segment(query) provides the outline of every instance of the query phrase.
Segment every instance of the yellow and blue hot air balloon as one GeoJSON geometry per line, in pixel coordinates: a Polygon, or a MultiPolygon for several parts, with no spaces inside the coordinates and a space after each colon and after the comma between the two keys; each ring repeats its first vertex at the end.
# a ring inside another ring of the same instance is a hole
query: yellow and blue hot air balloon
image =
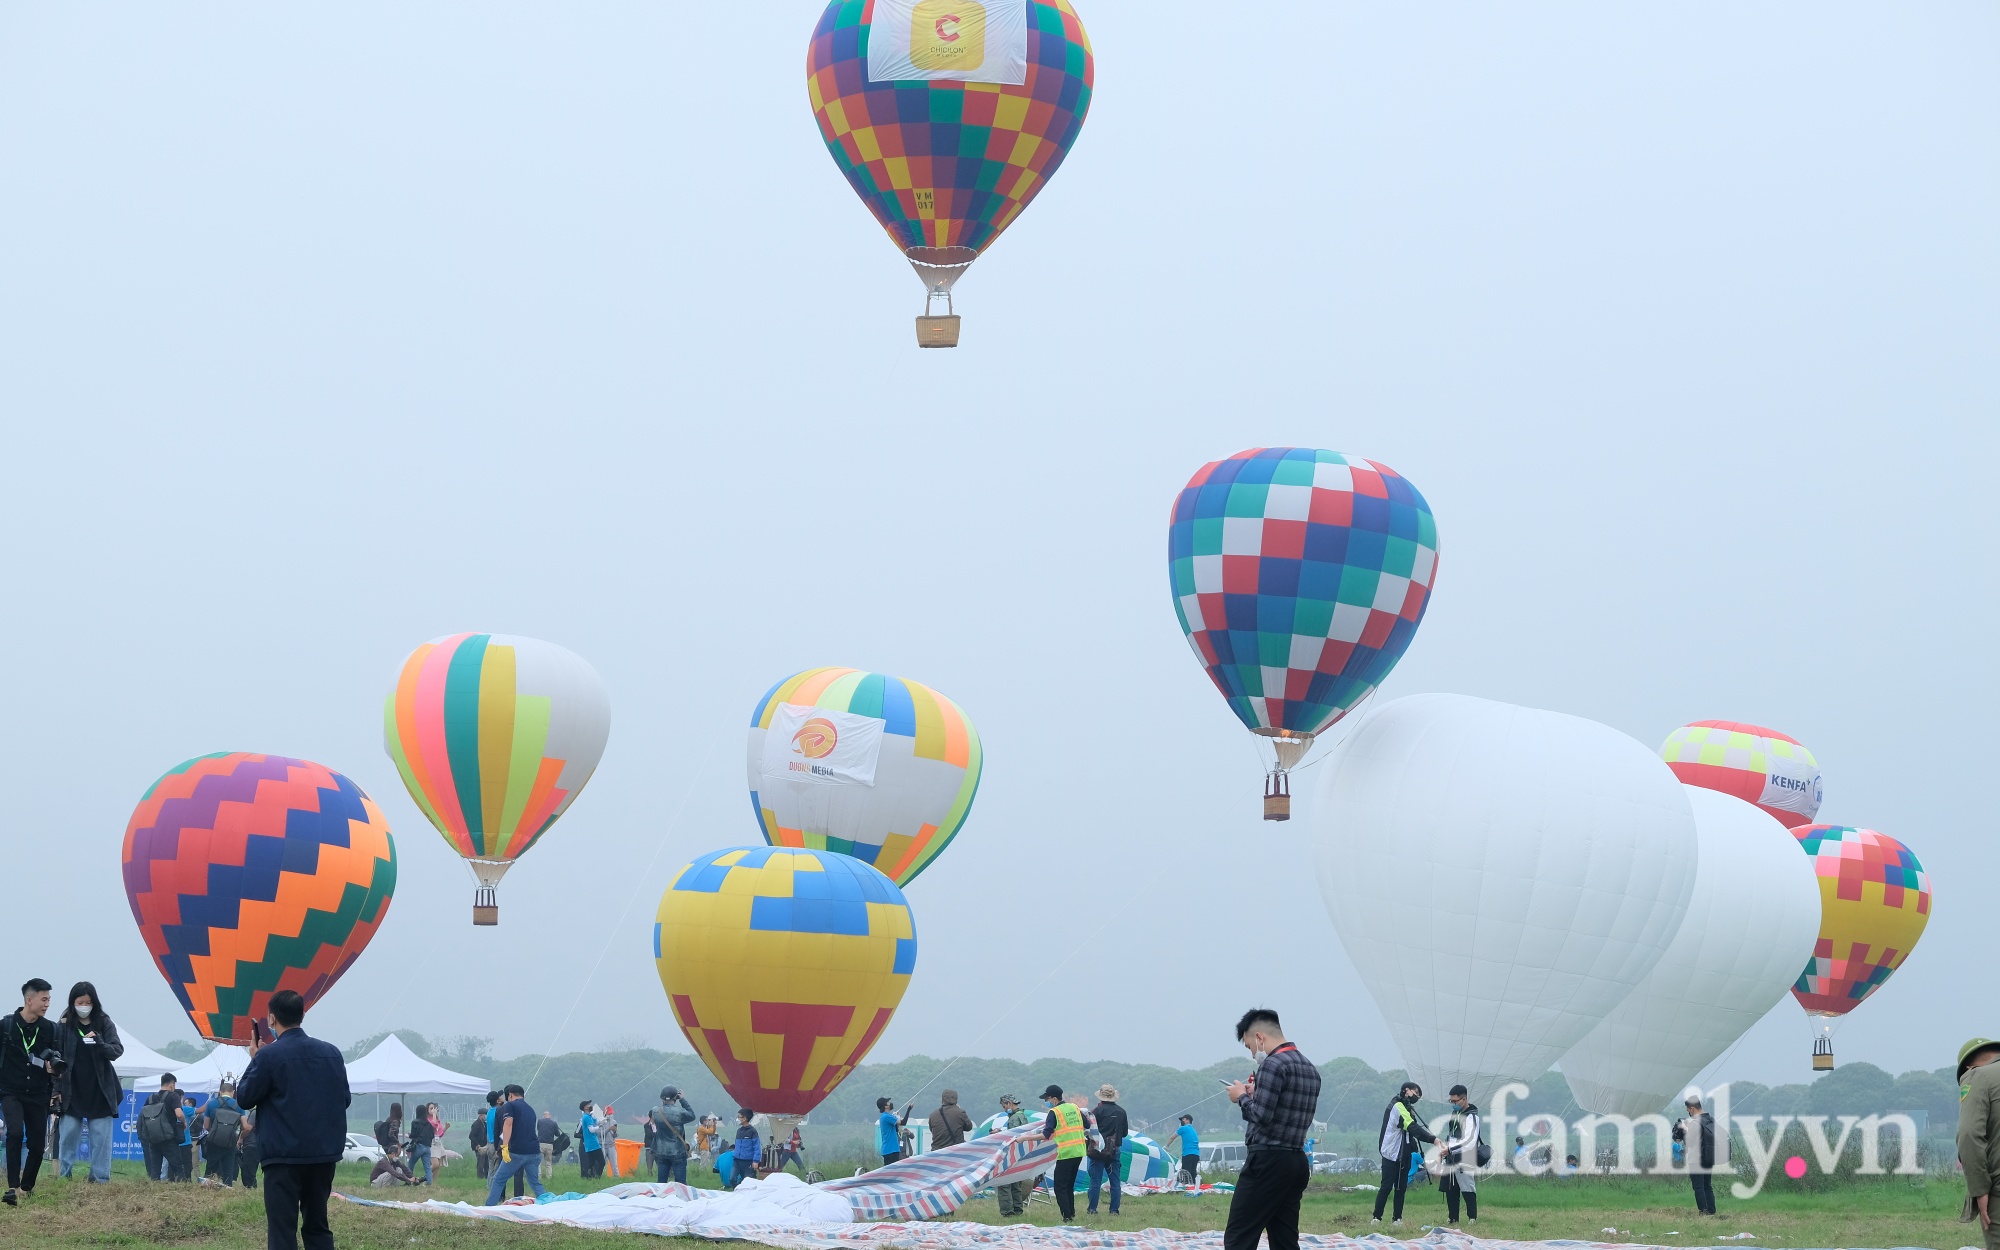
{"type": "Polygon", "coordinates": [[[834,852],[759,846],[717,850],[683,867],[661,899],[652,938],[657,970],[677,1022],[707,1066],[738,1105],[774,1115],[804,1115],[826,1097],[854,1068],[886,1029],[915,971],[917,940],[912,912],[896,884],[867,864],[834,852]]]}
{"type": "Polygon", "coordinates": [[[570,806],[600,761],[609,735],[609,700],[601,678],[587,662],[562,647],[535,639],[497,634],[461,633],[426,642],[406,658],[384,707],[384,743],[414,801],[454,850],[468,861],[478,883],[473,914],[475,925],[497,925],[496,883],[570,806]]]}

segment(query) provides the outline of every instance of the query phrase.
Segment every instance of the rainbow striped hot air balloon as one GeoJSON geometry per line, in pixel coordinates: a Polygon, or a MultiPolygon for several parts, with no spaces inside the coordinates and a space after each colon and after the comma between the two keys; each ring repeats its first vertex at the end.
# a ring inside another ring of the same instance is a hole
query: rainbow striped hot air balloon
{"type": "Polygon", "coordinates": [[[978,787],[984,761],[980,738],[969,717],[946,696],[917,682],[848,668],[830,667],[802,671],[776,684],[752,709],[746,762],[751,802],[766,840],[773,845],[829,850],[861,859],[905,887],[936,858],[962,827],[978,787]]]}
{"type": "Polygon", "coordinates": [[[607,741],[610,715],[607,691],[595,670],[574,653],[546,641],[498,634],[461,633],[424,643],[406,659],[384,706],[384,743],[413,799],[455,852],[467,860],[477,880],[473,923],[497,925],[496,883],[571,805],[598,765],[607,741]]]}
{"type": "Polygon", "coordinates": [[[1900,967],[1925,930],[1932,908],[1931,879],[1915,855],[1895,838],[1864,828],[1822,824],[1797,827],[1791,832],[1812,860],[1819,882],[1822,912],[1820,929],[1813,955],[1791,992],[1815,1025],[1814,1068],[1825,1071],[1834,1067],[1831,1038],[1838,1020],[1872,995],[1900,967]]]}
{"type": "Polygon", "coordinates": [[[713,852],[685,866],[662,897],[654,926],[653,951],[660,979],[678,1023],[700,1056],[737,1105],[776,1115],[804,1115],[826,1097],[858,1064],[887,1027],[915,969],[917,940],[911,909],[894,882],[852,857],[824,851],[749,846],[713,852]]]}
{"type": "Polygon", "coordinates": [[[129,820],[122,848],[123,879],[130,907],[157,967],[204,1039],[246,1044],[267,1014],[269,996],[280,989],[297,990],[311,1007],[358,958],[386,916],[396,882],[397,858],[389,827],[377,805],[347,777],[310,761],[253,753],[219,753],[186,761],[155,781],[129,820]]]}

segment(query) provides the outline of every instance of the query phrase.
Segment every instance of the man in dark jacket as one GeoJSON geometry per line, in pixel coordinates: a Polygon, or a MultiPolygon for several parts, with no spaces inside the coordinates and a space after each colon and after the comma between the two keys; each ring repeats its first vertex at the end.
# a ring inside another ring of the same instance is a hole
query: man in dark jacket
{"type": "Polygon", "coordinates": [[[1116,1101],[1120,1094],[1114,1087],[1105,1083],[1097,1092],[1098,1102],[1093,1112],[1101,1142],[1091,1148],[1087,1156],[1089,1184],[1087,1213],[1094,1214],[1098,1211],[1099,1194],[1108,1175],[1110,1191],[1110,1215],[1120,1214],[1122,1176],[1122,1144],[1129,1131],[1127,1112],[1116,1101]]]}
{"type": "Polygon", "coordinates": [[[6,1189],[0,1200],[13,1207],[19,1195],[33,1192],[43,1158],[54,1083],[51,1077],[49,1056],[59,1053],[56,1023],[45,1018],[52,986],[46,981],[36,977],[22,985],[23,1007],[0,1019],[0,1118],[5,1118],[6,1189]]]}
{"type": "Polygon", "coordinates": [[[1704,1111],[1701,1097],[1690,1094],[1685,1101],[1687,1116],[1674,1126],[1672,1137],[1686,1146],[1687,1166],[1699,1214],[1717,1215],[1710,1171],[1715,1165],[1715,1127],[1713,1115],[1704,1111]]]}
{"type": "Polygon", "coordinates": [[[1230,1084],[1227,1096],[1238,1105],[1245,1127],[1245,1162],[1232,1195],[1224,1239],[1224,1250],[1257,1250],[1261,1238],[1268,1238],[1269,1250],[1299,1250],[1299,1206],[1310,1177],[1310,1161],[1304,1150],[1322,1086],[1319,1070],[1284,1036],[1277,1013],[1266,1008],[1254,1008],[1237,1021],[1236,1036],[1260,1066],[1249,1079],[1230,1084]]]}
{"type": "Polygon", "coordinates": [[[145,1171],[149,1180],[163,1181],[171,1178],[173,1152],[177,1150],[184,1133],[181,1095],[174,1074],[168,1073],[159,1078],[160,1088],[142,1106],[135,1131],[141,1142],[145,1171]]]}
{"type": "Polygon", "coordinates": [[[306,1250],[333,1250],[334,1243],[326,1214],[336,1168],[345,1150],[347,1110],[351,1101],[344,1061],[337,1047],[307,1035],[302,1027],[306,1003],[297,991],[281,990],[269,996],[267,1023],[275,1036],[270,1043],[249,1042],[250,1061],[238,1084],[237,1102],[255,1111],[266,1212],[268,1250],[299,1250],[301,1223],[306,1250]]]}
{"type": "Polygon", "coordinates": [[[967,1140],[973,1126],[970,1116],[958,1103],[958,1090],[946,1089],[941,1092],[941,1105],[927,1118],[931,1134],[931,1149],[936,1150],[959,1144],[967,1140]]]}
{"type": "Polygon", "coordinates": [[[685,1134],[685,1127],[694,1122],[697,1116],[678,1087],[669,1085],[660,1091],[660,1104],[649,1112],[648,1127],[653,1143],[657,1183],[677,1182],[685,1184],[687,1180],[686,1169],[689,1149],[685,1134]]]}

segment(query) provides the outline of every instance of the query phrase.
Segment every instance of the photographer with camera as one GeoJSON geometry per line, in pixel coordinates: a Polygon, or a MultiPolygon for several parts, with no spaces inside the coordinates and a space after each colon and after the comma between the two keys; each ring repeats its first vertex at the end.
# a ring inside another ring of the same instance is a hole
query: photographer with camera
{"type": "Polygon", "coordinates": [[[6,1123],[5,1152],[7,1187],[0,1201],[15,1206],[20,1197],[33,1192],[43,1158],[55,1079],[63,1069],[55,1023],[46,1019],[52,986],[45,980],[33,977],[22,986],[23,1006],[0,1020],[0,1115],[6,1123]]]}

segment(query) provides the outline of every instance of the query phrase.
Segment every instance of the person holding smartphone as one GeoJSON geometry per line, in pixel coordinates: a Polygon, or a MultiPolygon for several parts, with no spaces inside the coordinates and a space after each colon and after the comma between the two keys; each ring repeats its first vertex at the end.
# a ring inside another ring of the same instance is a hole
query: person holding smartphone
{"type": "Polygon", "coordinates": [[[115,1025],[105,1011],[91,982],[76,982],[68,996],[68,1004],[57,1023],[58,1046],[63,1061],[57,1087],[61,1110],[58,1141],[59,1175],[68,1179],[76,1162],[80,1140],[87,1127],[90,1146],[89,1182],[106,1183],[111,1179],[111,1147],[123,1091],[114,1064],[125,1052],[115,1025]]]}

